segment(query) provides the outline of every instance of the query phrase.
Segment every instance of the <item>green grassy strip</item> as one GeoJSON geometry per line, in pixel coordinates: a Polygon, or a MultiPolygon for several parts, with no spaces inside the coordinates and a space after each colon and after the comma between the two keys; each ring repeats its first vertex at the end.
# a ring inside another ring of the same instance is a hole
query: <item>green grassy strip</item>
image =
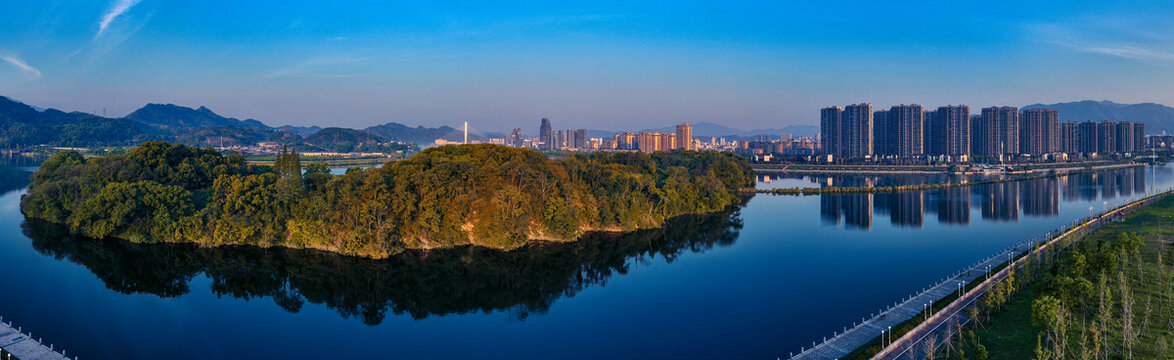
{"type": "MultiPolygon", "coordinates": [[[[1145,241],[1141,254],[1143,271],[1146,275],[1144,281],[1139,282],[1131,276],[1129,281],[1134,297],[1136,322],[1141,323],[1147,298],[1156,300],[1149,327],[1145,328],[1133,352],[1134,359],[1168,359],[1174,356],[1174,317],[1174,305],[1165,300],[1167,291],[1174,286],[1174,277],[1169,275],[1173,269],[1169,238],[1163,238],[1174,224],[1174,198],[1166,198],[1126,217],[1124,221],[1109,224],[1083,238],[1080,242],[1092,242],[1109,241],[1122,232],[1137,232],[1145,241]],[[1165,274],[1160,274],[1157,262],[1158,252],[1163,253],[1165,274]]],[[[1049,281],[1060,268],[1060,264],[1066,264],[1073,255],[1070,251],[1062,255],[1052,263],[1050,271],[1028,283],[1012,298],[1002,310],[991,314],[977,333],[982,343],[990,351],[991,359],[1026,359],[1035,357],[1036,340],[1041,328],[1032,324],[1032,302],[1045,295],[1055,295],[1055,291],[1048,288],[1049,281]]],[[[1079,310],[1074,309],[1072,322],[1068,332],[1069,349],[1066,357],[1079,358],[1079,350],[1081,321],[1079,310]]],[[[1110,348],[1112,358],[1122,358],[1120,344],[1121,330],[1115,326],[1106,336],[1110,345],[1116,343],[1116,348],[1110,348]]],[[[1114,310],[1120,312],[1119,294],[1114,293],[1114,310]]],[[[1129,267],[1130,272],[1136,271],[1136,265],[1132,263],[1129,267]]]]}

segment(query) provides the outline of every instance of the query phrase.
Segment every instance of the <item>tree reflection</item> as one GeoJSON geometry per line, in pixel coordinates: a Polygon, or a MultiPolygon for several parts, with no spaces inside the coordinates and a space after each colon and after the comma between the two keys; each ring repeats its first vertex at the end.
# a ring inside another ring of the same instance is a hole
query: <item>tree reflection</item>
{"type": "Polygon", "coordinates": [[[507,311],[520,321],[533,314],[544,314],[559,297],[571,297],[591,286],[604,286],[611,275],[625,274],[637,263],[644,263],[659,257],[670,263],[685,253],[698,253],[735,243],[742,225],[737,208],[721,213],[672,219],[664,228],[624,234],[590,234],[577,242],[534,244],[510,252],[474,247],[427,251],[412,251],[383,260],[343,256],[322,251],[244,247],[222,248],[202,248],[186,244],[143,244],[114,239],[97,240],[73,236],[63,227],[27,218],[23,228],[38,252],[86,266],[112,290],[126,294],[152,294],[162,297],[176,297],[188,294],[191,278],[203,273],[211,278],[213,294],[244,299],[268,297],[288,312],[299,312],[306,303],[323,304],[346,318],[359,319],[370,326],[381,323],[388,313],[407,314],[418,320],[437,315],[507,311]]]}

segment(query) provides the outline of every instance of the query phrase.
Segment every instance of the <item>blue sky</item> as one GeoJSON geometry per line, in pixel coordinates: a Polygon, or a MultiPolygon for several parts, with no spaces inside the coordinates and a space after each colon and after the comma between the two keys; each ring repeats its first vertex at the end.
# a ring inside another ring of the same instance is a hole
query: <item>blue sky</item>
{"type": "Polygon", "coordinates": [[[1082,100],[1174,103],[1174,4],[1168,2],[1102,1],[1010,2],[882,2],[878,1],[662,2],[612,1],[556,2],[398,2],[101,0],[97,1],[7,0],[0,11],[0,94],[42,107],[123,115],[147,103],[172,103],[193,107],[204,105],[226,116],[257,119],[272,124],[362,127],[391,121],[430,126],[468,122],[475,128],[494,131],[537,128],[539,117],[551,117],[557,128],[636,129],[705,121],[746,129],[817,123],[819,107],[864,102],[886,107],[904,102],[934,106],[963,103],[973,108],[1082,100]]]}

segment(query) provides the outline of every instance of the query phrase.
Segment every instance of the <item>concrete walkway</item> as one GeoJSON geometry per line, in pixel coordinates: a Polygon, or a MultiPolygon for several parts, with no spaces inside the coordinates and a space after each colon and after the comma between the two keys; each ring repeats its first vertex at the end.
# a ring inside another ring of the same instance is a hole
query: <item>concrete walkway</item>
{"type": "Polygon", "coordinates": [[[887,332],[893,327],[916,316],[924,316],[923,311],[937,301],[959,292],[959,283],[963,286],[986,275],[986,271],[1006,262],[1012,257],[1029,249],[1033,245],[1035,239],[1002,251],[996,255],[975,264],[968,269],[952,275],[918,294],[893,305],[884,311],[869,318],[840,334],[836,334],[824,342],[803,350],[800,354],[793,355],[792,359],[838,359],[881,335],[882,331],[887,332]]]}
{"type": "MultiPolygon", "coordinates": [[[[994,274],[991,279],[985,281],[935,314],[895,341],[873,357],[873,360],[920,359],[917,348],[926,337],[948,322],[952,318],[958,315],[967,306],[975,301],[990,288],[1007,277],[1012,268],[1020,268],[1027,260],[1027,256],[1015,260],[1011,265],[994,274]]],[[[1134,202],[1103,214],[1078,227],[1072,228],[1047,242],[1035,250],[1036,254],[1046,251],[1052,251],[1063,241],[1076,237],[1081,237],[1100,228],[1105,224],[1120,221],[1123,215],[1163,199],[1171,193],[1167,192],[1159,195],[1134,202]]],[[[934,348],[945,339],[930,339],[935,341],[934,348]]]]}
{"type": "Polygon", "coordinates": [[[30,338],[28,334],[21,333],[17,328],[13,328],[9,323],[0,322],[0,347],[20,360],[64,360],[69,359],[63,354],[55,351],[37,341],[37,339],[30,338]]]}

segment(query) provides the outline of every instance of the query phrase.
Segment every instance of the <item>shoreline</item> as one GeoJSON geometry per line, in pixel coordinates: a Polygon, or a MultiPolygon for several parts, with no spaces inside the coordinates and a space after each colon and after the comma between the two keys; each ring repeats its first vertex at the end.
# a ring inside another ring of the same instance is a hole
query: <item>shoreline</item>
{"type": "Polygon", "coordinates": [[[752,193],[759,194],[804,196],[811,195],[863,193],[879,193],[913,191],[918,191],[992,184],[1037,179],[1106,170],[1144,166],[1144,163],[1129,163],[1127,164],[1116,164],[1097,167],[1061,168],[1047,169],[1038,174],[1039,170],[1011,174],[1030,174],[1026,176],[977,181],[966,181],[954,183],[923,184],[879,187],[868,186],[862,187],[803,187],[763,189],[751,188],[742,189],[742,193],[752,193]]]}
{"type": "MultiPolygon", "coordinates": [[[[752,169],[757,173],[784,173],[807,174],[902,174],[925,175],[939,174],[946,175],[982,175],[976,172],[958,173],[949,171],[947,167],[943,167],[939,170],[931,170],[932,167],[920,167],[925,169],[917,169],[918,167],[884,166],[892,169],[886,169],[880,166],[870,169],[858,169],[865,166],[860,167],[837,165],[802,165],[777,167],[772,165],[768,166],[761,164],[753,164],[752,169]]],[[[1060,171],[1109,169],[1114,168],[1140,166],[1146,163],[1130,162],[1123,163],[1091,163],[1083,165],[1079,163],[1065,164],[1059,166],[1031,168],[1020,171],[1007,172],[1007,174],[1033,173],[1043,171],[1060,171]]]]}
{"type": "Polygon", "coordinates": [[[622,236],[644,231],[666,229],[672,221],[693,217],[711,216],[722,213],[733,214],[737,209],[745,206],[751,196],[742,195],[736,202],[730,204],[719,210],[709,212],[682,214],[666,218],[654,226],[638,226],[634,228],[608,227],[587,230],[577,237],[570,239],[561,239],[549,237],[529,237],[526,243],[516,247],[508,248],[489,246],[483,243],[466,243],[447,246],[425,247],[405,247],[395,252],[387,252],[379,254],[363,253],[349,253],[325,247],[311,246],[296,247],[283,244],[250,244],[230,243],[211,245],[196,241],[176,241],[166,240],[155,242],[142,241],[116,236],[109,236],[105,238],[94,238],[69,230],[69,224],[55,222],[23,214],[26,220],[32,220],[61,227],[79,237],[99,241],[108,239],[122,241],[137,244],[158,244],[189,245],[197,248],[214,249],[228,249],[236,247],[248,247],[260,249],[277,249],[318,251],[343,256],[369,259],[374,260],[384,260],[409,251],[440,251],[471,247],[500,251],[504,253],[511,252],[531,246],[548,244],[571,243],[585,239],[592,236],[622,236]]]}

